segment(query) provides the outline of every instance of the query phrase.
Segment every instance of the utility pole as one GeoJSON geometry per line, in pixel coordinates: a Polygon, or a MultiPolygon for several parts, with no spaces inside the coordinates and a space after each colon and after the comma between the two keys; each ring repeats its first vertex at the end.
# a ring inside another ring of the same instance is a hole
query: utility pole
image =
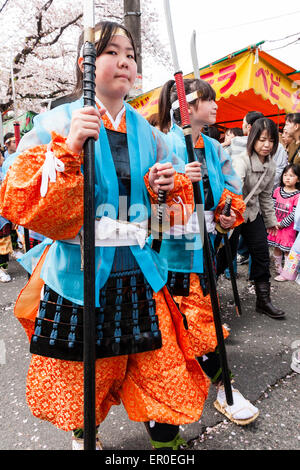
{"type": "Polygon", "coordinates": [[[136,96],[142,92],[142,65],[141,42],[141,21],[140,0],[124,0],[124,22],[125,26],[130,32],[133,38],[134,44],[135,44],[137,57],[136,56],[137,64],[137,77],[135,85],[133,89],[130,94],[132,96],[136,96]]]}

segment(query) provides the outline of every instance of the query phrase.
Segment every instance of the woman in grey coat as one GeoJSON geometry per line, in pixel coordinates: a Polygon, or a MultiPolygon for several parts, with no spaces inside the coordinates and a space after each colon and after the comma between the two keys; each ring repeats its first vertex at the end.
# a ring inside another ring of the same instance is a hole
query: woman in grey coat
{"type": "Polygon", "coordinates": [[[250,253],[252,261],[250,279],[254,281],[256,292],[256,310],[273,318],[278,319],[284,317],[285,313],[273,305],[270,298],[270,261],[267,233],[276,233],[278,226],[273,203],[272,196],[276,171],[276,165],[272,157],[276,153],[279,139],[277,128],[274,122],[266,118],[260,118],[254,122],[249,135],[247,145],[247,151],[239,155],[232,156],[233,166],[236,172],[242,181],[244,200],[252,193],[246,205],[246,211],[244,215],[244,223],[234,231],[232,242],[234,249],[237,245],[239,235],[243,236],[250,253]]]}

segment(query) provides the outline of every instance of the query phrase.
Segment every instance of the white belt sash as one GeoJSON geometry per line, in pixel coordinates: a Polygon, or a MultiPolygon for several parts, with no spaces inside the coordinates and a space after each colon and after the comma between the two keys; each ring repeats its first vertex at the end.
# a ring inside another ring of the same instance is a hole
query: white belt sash
{"type": "MultiPolygon", "coordinates": [[[[106,246],[130,246],[139,245],[141,249],[144,247],[148,233],[148,219],[140,223],[134,223],[112,219],[108,217],[104,216],[99,220],[95,220],[95,246],[105,247],[106,246]]],[[[80,245],[80,238],[83,237],[83,228],[78,236],[72,239],[61,240],[64,242],[72,244],[80,245]]]]}
{"type": "MultiPolygon", "coordinates": [[[[195,234],[198,234],[204,231],[199,229],[198,216],[196,212],[193,212],[186,225],[175,225],[168,231],[164,233],[166,234],[176,236],[195,234]]],[[[215,233],[214,212],[212,211],[204,211],[205,221],[208,234],[209,233],[215,233]]]]}

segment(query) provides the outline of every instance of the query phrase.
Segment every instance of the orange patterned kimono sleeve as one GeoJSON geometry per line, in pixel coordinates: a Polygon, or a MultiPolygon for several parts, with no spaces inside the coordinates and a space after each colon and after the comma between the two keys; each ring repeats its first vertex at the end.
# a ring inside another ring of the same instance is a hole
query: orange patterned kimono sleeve
{"type": "Polygon", "coordinates": [[[83,176],[81,172],[81,156],[74,153],[67,147],[65,138],[53,132],[51,144],[41,145],[25,151],[18,156],[9,170],[1,188],[0,199],[0,213],[6,218],[14,223],[33,230],[55,240],[75,237],[83,223],[83,176]],[[46,182],[46,194],[41,195],[41,189],[42,181],[46,182]],[[48,162],[52,168],[52,175],[51,179],[48,162]],[[53,164],[55,168],[55,177],[53,181],[53,164]],[[51,160],[46,163],[47,158],[51,160]]]}
{"type": "Polygon", "coordinates": [[[226,198],[229,194],[232,198],[232,203],[231,207],[234,212],[235,212],[236,216],[236,220],[232,228],[234,228],[238,226],[244,222],[243,213],[245,212],[246,208],[245,204],[243,200],[243,196],[232,193],[232,192],[225,188],[223,192],[218,205],[215,211],[215,222],[219,222],[220,215],[221,215],[225,205],[226,198]]]}
{"type": "MultiPolygon", "coordinates": [[[[167,192],[166,203],[166,209],[164,212],[164,225],[166,222],[169,226],[178,225],[185,225],[192,214],[194,209],[194,197],[192,184],[190,180],[186,175],[179,173],[175,173],[174,180],[174,187],[172,191],[167,192]]],[[[158,195],[154,192],[149,183],[149,171],[144,178],[145,184],[149,194],[153,212],[156,216],[158,200],[158,195]]]]}

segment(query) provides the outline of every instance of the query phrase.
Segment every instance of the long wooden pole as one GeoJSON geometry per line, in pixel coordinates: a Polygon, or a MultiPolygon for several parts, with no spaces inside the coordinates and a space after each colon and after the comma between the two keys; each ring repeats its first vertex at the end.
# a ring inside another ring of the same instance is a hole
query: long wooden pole
{"type": "MultiPolygon", "coordinates": [[[[234,272],[233,265],[231,250],[228,238],[226,231],[222,232],[221,238],[223,236],[224,243],[228,264],[231,280],[235,302],[237,314],[240,315],[242,311],[234,272]]],[[[200,79],[198,59],[196,43],[196,33],[194,29],[191,39],[190,47],[193,66],[194,74],[195,79],[200,79]]],[[[226,202],[223,214],[227,216],[230,216],[231,203],[231,199],[226,202]]]]}
{"type": "MultiPolygon", "coordinates": [[[[84,145],[84,260],[84,305],[83,328],[83,338],[84,346],[83,350],[84,370],[84,450],[95,450],[96,446],[95,396],[95,363],[96,359],[95,348],[96,325],[95,318],[95,143],[93,138],[88,138],[84,145]]],[[[84,106],[95,106],[95,67],[96,53],[94,43],[94,4],[93,0],[84,0],[84,33],[83,64],[84,68],[83,75],[83,86],[84,106]]]]}
{"type": "MultiPolygon", "coordinates": [[[[240,299],[237,286],[235,274],[233,266],[233,262],[231,248],[228,236],[228,231],[223,229],[218,224],[216,228],[219,234],[223,238],[225,250],[231,282],[236,310],[238,316],[242,315],[242,311],[240,299]]],[[[226,216],[230,217],[231,203],[232,199],[231,196],[227,196],[223,213],[226,216]]]]}
{"type": "MultiPolygon", "coordinates": [[[[219,353],[222,371],[222,376],[227,402],[230,407],[233,403],[232,391],[229,371],[223,333],[219,303],[216,286],[216,282],[211,251],[210,247],[210,243],[203,212],[203,206],[199,183],[193,183],[194,195],[199,227],[203,229],[202,238],[203,236],[203,243],[204,263],[208,276],[209,289],[213,313],[219,353]]],[[[188,156],[188,159],[190,163],[195,161],[194,145],[192,139],[192,130],[190,122],[182,72],[179,66],[174,35],[173,30],[169,0],[164,0],[164,4],[166,20],[174,67],[174,75],[180,108],[181,120],[183,128],[188,156]]]]}
{"type": "MultiPolygon", "coordinates": [[[[16,148],[16,150],[18,146],[21,138],[20,131],[20,123],[17,121],[15,121],[14,124],[14,131],[16,148]]],[[[26,254],[30,249],[30,244],[29,231],[28,229],[24,227],[24,236],[25,250],[26,254]]],[[[28,272],[28,279],[30,278],[30,274],[28,272]]],[[[14,105],[14,109],[16,109],[15,107],[14,105]]]]}

